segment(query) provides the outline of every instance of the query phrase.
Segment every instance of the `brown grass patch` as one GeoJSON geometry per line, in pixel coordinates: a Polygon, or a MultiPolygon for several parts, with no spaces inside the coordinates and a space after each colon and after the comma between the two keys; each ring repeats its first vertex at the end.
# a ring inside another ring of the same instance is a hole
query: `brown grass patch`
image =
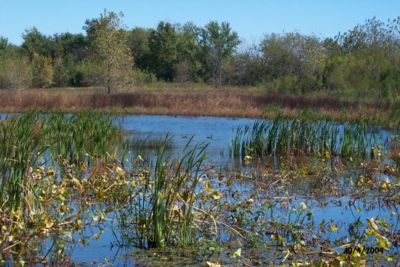
{"type": "Polygon", "coordinates": [[[203,115],[245,117],[264,117],[269,118],[280,114],[287,117],[295,117],[306,109],[312,118],[325,118],[335,120],[355,121],[372,117],[384,120],[390,110],[389,106],[385,104],[371,103],[359,101],[348,101],[327,97],[286,96],[235,91],[231,92],[226,90],[184,92],[180,91],[172,92],[121,92],[110,95],[91,89],[77,89],[48,90],[0,91],[0,112],[23,112],[37,110],[64,111],[71,112],[75,111],[92,110],[106,111],[120,113],[143,114],[194,115],[203,115]]]}

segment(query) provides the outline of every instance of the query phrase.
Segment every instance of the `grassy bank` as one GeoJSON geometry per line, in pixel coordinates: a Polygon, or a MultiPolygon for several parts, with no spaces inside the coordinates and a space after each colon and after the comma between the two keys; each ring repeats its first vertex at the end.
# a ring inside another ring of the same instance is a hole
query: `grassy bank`
{"type": "Polygon", "coordinates": [[[337,121],[363,121],[373,124],[377,124],[396,129],[400,124],[399,104],[354,99],[348,100],[334,96],[315,95],[311,96],[295,95],[290,96],[264,93],[257,87],[239,88],[216,88],[194,85],[181,86],[165,85],[149,85],[123,90],[110,95],[97,88],[57,88],[22,90],[24,91],[8,90],[0,91],[0,112],[24,112],[36,110],[64,111],[69,112],[93,110],[129,114],[155,114],[196,116],[200,115],[238,117],[273,118],[279,115],[283,117],[294,118],[302,114],[309,119],[325,119],[337,121]]]}

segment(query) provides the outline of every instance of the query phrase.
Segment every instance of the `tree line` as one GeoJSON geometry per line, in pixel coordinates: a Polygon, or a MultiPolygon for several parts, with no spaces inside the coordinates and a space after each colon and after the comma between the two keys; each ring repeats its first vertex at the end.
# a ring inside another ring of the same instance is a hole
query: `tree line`
{"type": "Polygon", "coordinates": [[[238,49],[241,41],[237,33],[231,28],[229,23],[212,21],[203,27],[188,23],[181,25],[161,21],[155,29],[138,28],[128,29],[123,22],[123,14],[105,11],[98,18],[86,20],[84,27],[85,34],[62,33],[49,36],[42,34],[36,27],[26,31],[23,35],[23,43],[19,46],[11,44],[4,38],[0,37],[0,88],[23,88],[104,86],[110,93],[120,87],[159,81],[176,82],[208,83],[218,87],[227,85],[242,86],[260,86],[269,92],[306,94],[325,91],[351,94],[357,96],[383,97],[389,99],[397,99],[400,93],[400,17],[386,22],[373,18],[366,21],[345,32],[326,38],[294,32],[279,34],[274,33],[265,35],[262,41],[244,49],[238,49]]]}

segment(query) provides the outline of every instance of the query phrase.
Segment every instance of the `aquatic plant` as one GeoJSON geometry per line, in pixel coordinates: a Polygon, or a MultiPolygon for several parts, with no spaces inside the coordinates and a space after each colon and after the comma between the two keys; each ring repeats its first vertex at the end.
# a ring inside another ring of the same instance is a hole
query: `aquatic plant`
{"type": "Polygon", "coordinates": [[[309,121],[303,118],[292,120],[284,120],[278,117],[277,119],[270,121],[257,121],[251,126],[242,127],[237,129],[236,133],[231,145],[231,155],[235,158],[243,158],[247,156],[262,158],[269,156],[290,155],[323,155],[328,157],[335,156],[343,158],[365,158],[371,155],[372,148],[376,142],[382,141],[364,124],[351,124],[349,123],[339,124],[327,121],[309,121]]]}
{"type": "Polygon", "coordinates": [[[126,174],[119,166],[112,163],[112,159],[97,161],[94,157],[92,159],[98,163],[91,167],[84,162],[77,163],[65,160],[57,170],[53,167],[43,167],[39,165],[32,165],[23,177],[24,185],[22,189],[23,205],[10,211],[4,204],[0,210],[0,260],[9,259],[16,255],[15,262],[21,260],[20,265],[25,261],[42,262],[55,249],[56,253],[54,259],[66,256],[64,252],[69,250],[68,246],[78,243],[84,243],[88,237],[86,232],[89,227],[95,238],[99,238],[102,231],[102,225],[111,210],[104,207],[116,202],[123,204],[129,197],[131,185],[126,174]],[[54,237],[51,246],[44,250],[45,254],[41,255],[38,249],[48,236],[54,237]],[[82,176],[88,169],[91,175],[82,176]]]}
{"type": "Polygon", "coordinates": [[[154,151],[158,151],[160,147],[163,147],[168,150],[173,148],[174,144],[170,137],[167,139],[163,138],[159,139],[148,136],[144,138],[135,138],[135,136],[134,135],[133,139],[129,140],[129,148],[134,151],[138,154],[144,153],[152,150],[154,151]]]}
{"type": "Polygon", "coordinates": [[[400,136],[394,136],[391,141],[390,143],[389,152],[388,152],[390,159],[391,159],[395,162],[397,167],[400,167],[400,136]]]}
{"type": "Polygon", "coordinates": [[[111,117],[102,113],[86,112],[72,114],[58,113],[52,113],[40,115],[39,118],[44,125],[42,135],[44,142],[47,142],[50,149],[50,153],[54,156],[56,155],[60,158],[71,158],[76,160],[82,158],[88,154],[95,156],[105,156],[112,146],[118,146],[121,142],[121,135],[119,127],[115,126],[111,117]]]}
{"type": "Polygon", "coordinates": [[[149,249],[138,251],[145,263],[150,259],[146,256],[151,254],[163,264],[167,265],[161,255],[178,247],[180,253],[187,249],[192,258],[186,262],[208,266],[233,265],[267,265],[298,264],[319,265],[360,264],[370,260],[396,264],[397,246],[400,240],[398,232],[400,193],[399,167],[386,161],[384,147],[378,146],[368,147],[378,138],[357,133],[368,131],[356,127],[309,122],[279,122],[269,125],[263,121],[247,131],[246,139],[237,139],[238,154],[241,158],[243,141],[248,141],[255,149],[246,148],[246,161],[259,155],[319,155],[319,157],[296,157],[289,161],[282,161],[277,169],[265,163],[236,170],[218,169],[206,162],[206,144],[195,144],[191,138],[177,160],[167,154],[170,137],[165,138],[153,159],[138,155],[133,158],[127,154],[131,146],[129,139],[122,139],[120,130],[106,114],[62,114],[32,113],[0,121],[1,202],[0,209],[0,264],[51,263],[58,265],[71,264],[71,250],[79,243],[85,246],[100,238],[105,231],[113,232],[112,245],[120,248],[132,246],[149,249]],[[356,215],[350,218],[335,218],[324,220],[316,213],[328,206],[356,215]],[[327,161],[327,157],[369,156],[370,148],[374,158],[356,163],[348,170],[342,160],[327,161]],[[346,254],[344,250],[350,248],[356,251],[370,244],[385,252],[378,255],[346,254]],[[382,215],[362,219],[364,212],[378,209],[382,215]],[[368,151],[363,155],[359,149],[368,151]]]}
{"type": "Polygon", "coordinates": [[[73,160],[77,162],[89,155],[97,155],[103,157],[107,156],[107,152],[118,146],[121,138],[120,131],[117,127],[113,125],[112,119],[108,115],[99,113],[87,112],[85,113],[70,114],[58,113],[29,113],[19,116],[7,119],[0,122],[0,173],[1,177],[0,184],[0,206],[17,208],[21,203],[23,199],[22,195],[22,190],[25,185],[26,175],[30,167],[35,165],[42,161],[48,162],[49,160],[56,161],[60,164],[64,160],[73,160]]]}
{"type": "Polygon", "coordinates": [[[0,173],[1,177],[0,184],[0,206],[3,207],[17,208],[22,202],[22,193],[25,182],[24,178],[29,167],[34,164],[43,149],[40,145],[40,139],[38,133],[42,127],[35,119],[35,114],[27,114],[21,117],[9,119],[1,122],[0,129],[0,173]]]}
{"type": "Polygon", "coordinates": [[[165,150],[170,141],[168,136],[159,149],[156,158],[156,162],[153,170],[141,169],[136,170],[138,179],[137,184],[139,189],[130,203],[126,211],[120,218],[122,225],[128,225],[127,217],[134,224],[135,234],[135,243],[141,247],[162,247],[173,244],[185,245],[193,242],[195,235],[193,232],[194,224],[194,213],[193,206],[197,198],[196,190],[200,179],[200,169],[206,157],[205,150],[207,145],[199,143],[190,148],[193,139],[190,139],[182,152],[182,156],[177,162],[171,162],[165,158],[165,150]]]}

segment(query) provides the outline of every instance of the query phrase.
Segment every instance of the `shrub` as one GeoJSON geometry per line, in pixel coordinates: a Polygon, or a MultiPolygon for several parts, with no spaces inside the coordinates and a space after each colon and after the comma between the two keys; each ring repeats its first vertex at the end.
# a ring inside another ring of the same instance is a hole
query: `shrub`
{"type": "Polygon", "coordinates": [[[385,97],[389,100],[394,100],[398,98],[399,97],[400,89],[400,68],[396,66],[397,67],[389,67],[387,68],[381,73],[380,77],[380,81],[383,91],[384,97],[385,97]]]}
{"type": "Polygon", "coordinates": [[[156,76],[152,73],[140,70],[141,69],[134,69],[132,72],[133,79],[135,82],[135,83],[140,85],[143,84],[147,84],[152,83],[157,81],[157,80],[156,76]]]}
{"type": "Polygon", "coordinates": [[[83,86],[88,86],[99,85],[101,84],[100,75],[101,71],[101,67],[98,65],[89,60],[85,60],[83,61],[77,65],[77,70],[74,79],[75,79],[75,83],[77,83],[83,86]]]}
{"type": "Polygon", "coordinates": [[[32,68],[33,78],[32,82],[34,87],[37,87],[42,88],[51,86],[53,82],[53,76],[54,72],[51,59],[47,57],[40,55],[36,53],[33,53],[32,60],[32,68]]]}
{"type": "Polygon", "coordinates": [[[31,86],[32,76],[32,70],[28,60],[22,56],[16,55],[12,56],[8,55],[2,57],[0,63],[0,88],[9,89],[22,89],[27,88],[31,86]]]}

